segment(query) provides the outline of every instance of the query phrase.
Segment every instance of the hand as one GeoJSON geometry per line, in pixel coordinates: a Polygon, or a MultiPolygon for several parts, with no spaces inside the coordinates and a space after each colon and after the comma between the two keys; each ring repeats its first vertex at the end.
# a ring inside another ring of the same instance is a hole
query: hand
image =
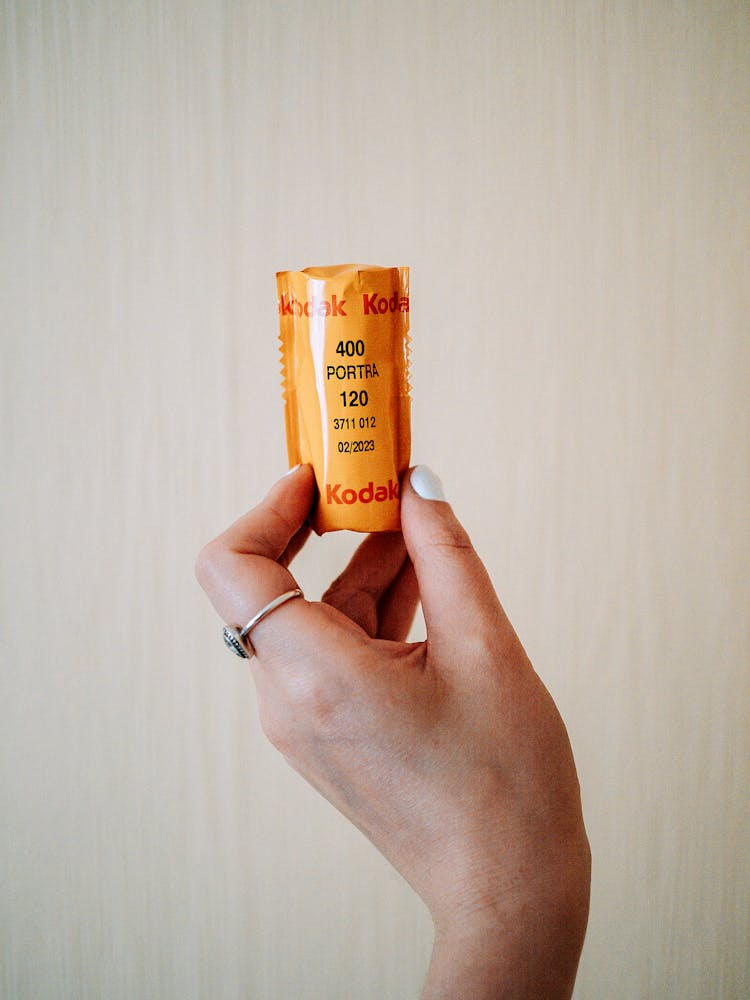
{"type": "MultiPolygon", "coordinates": [[[[297,771],[364,832],[414,888],[430,910],[435,926],[435,946],[423,997],[535,997],[570,997],[587,922],[590,860],[574,763],[564,724],[503,611],[483,565],[429,470],[420,467],[402,483],[402,533],[368,535],[320,602],[290,600],[258,624],[249,638],[257,655],[250,659],[263,731],[297,771]],[[416,644],[404,641],[421,597],[428,638],[416,644]]],[[[311,468],[304,465],[280,480],[260,504],[201,550],[195,571],[222,620],[241,626],[273,598],[297,585],[287,567],[310,533],[305,523],[316,494],[311,468]]]]}

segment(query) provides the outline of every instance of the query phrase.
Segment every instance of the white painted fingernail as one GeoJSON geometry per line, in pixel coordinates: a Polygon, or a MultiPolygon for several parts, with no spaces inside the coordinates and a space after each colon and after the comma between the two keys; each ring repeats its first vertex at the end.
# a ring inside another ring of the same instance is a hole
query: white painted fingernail
{"type": "Polygon", "coordinates": [[[445,501],[446,499],[442,482],[436,474],[428,467],[424,465],[416,465],[411,473],[410,482],[412,487],[418,495],[424,499],[431,500],[445,501]]]}
{"type": "Polygon", "coordinates": [[[281,478],[285,478],[290,475],[297,471],[301,466],[301,463],[298,463],[298,464],[288,470],[281,478]]]}

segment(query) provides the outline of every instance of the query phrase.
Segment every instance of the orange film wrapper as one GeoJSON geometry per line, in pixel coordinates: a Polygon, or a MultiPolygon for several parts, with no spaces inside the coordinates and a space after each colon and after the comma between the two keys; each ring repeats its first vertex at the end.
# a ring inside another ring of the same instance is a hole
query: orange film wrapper
{"type": "Polygon", "coordinates": [[[399,478],[408,467],[410,454],[409,317],[409,269],[405,267],[379,267],[350,264],[276,273],[287,444],[290,467],[302,462],[313,464],[320,497],[311,520],[316,533],[344,529],[366,532],[399,530],[400,524],[399,505],[399,478]]]}

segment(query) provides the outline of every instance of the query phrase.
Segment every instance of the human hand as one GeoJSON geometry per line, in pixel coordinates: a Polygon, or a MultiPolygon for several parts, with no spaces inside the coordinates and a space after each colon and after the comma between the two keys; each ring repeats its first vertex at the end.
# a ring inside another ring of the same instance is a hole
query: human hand
{"type": "MultiPolygon", "coordinates": [[[[419,466],[402,484],[402,533],[368,535],[321,601],[291,600],[259,623],[249,636],[257,656],[250,659],[263,731],[296,770],[366,834],[424,900],[435,923],[435,947],[422,998],[570,997],[588,915],[590,859],[574,762],[564,724],[503,611],[485,569],[430,471],[419,466]],[[428,636],[422,643],[404,642],[420,597],[428,636]]],[[[198,578],[224,622],[242,625],[270,600],[297,585],[287,567],[310,533],[305,523],[316,494],[311,467],[304,465],[281,479],[262,502],[203,549],[195,566],[198,578]]]]}

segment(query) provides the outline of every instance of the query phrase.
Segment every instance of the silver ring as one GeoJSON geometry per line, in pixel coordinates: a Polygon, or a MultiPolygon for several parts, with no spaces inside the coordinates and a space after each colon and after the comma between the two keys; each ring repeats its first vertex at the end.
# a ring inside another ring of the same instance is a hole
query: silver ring
{"type": "Polygon", "coordinates": [[[238,656],[246,659],[255,654],[249,642],[251,651],[249,655],[244,642],[251,631],[268,615],[288,601],[298,597],[304,597],[302,589],[296,588],[282,594],[263,607],[242,629],[225,626],[223,630],[224,643],[238,656]]]}

